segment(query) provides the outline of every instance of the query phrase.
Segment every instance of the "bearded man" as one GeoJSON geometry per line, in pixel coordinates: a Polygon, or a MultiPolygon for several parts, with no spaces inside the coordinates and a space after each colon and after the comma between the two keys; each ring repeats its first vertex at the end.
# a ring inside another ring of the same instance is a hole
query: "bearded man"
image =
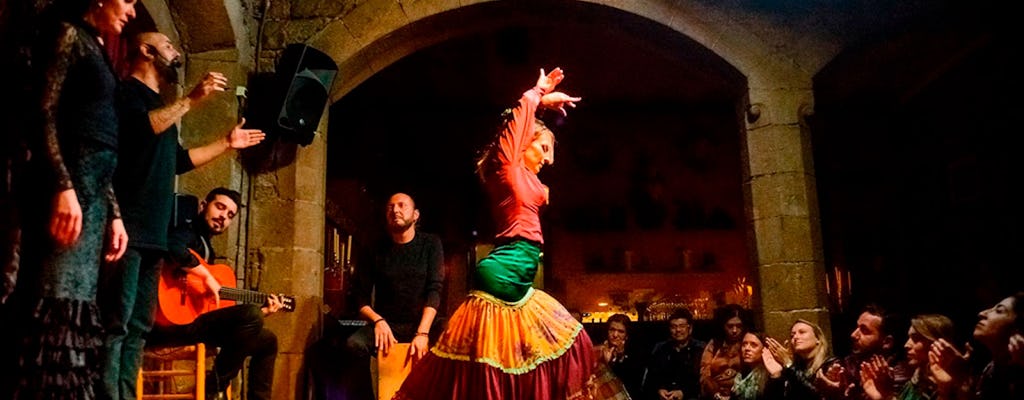
{"type": "Polygon", "coordinates": [[[212,142],[186,150],[179,143],[178,122],[188,111],[227,89],[228,82],[224,74],[209,71],[187,95],[167,104],[160,95],[161,87],[178,84],[178,69],[182,64],[180,54],[166,35],[156,32],[143,32],[132,38],[127,49],[128,75],[122,82],[117,92],[117,105],[120,124],[117,166],[114,175],[114,187],[129,238],[127,251],[119,262],[101,267],[98,299],[105,330],[102,358],[103,384],[98,386],[100,399],[135,399],[135,385],[142,358],[145,337],[153,326],[159,268],[168,251],[168,235],[174,203],[174,176],[204,165],[233,149],[241,149],[257,144],[266,136],[259,129],[243,129],[244,120],[212,142]]]}
{"type": "Polygon", "coordinates": [[[432,326],[440,304],[443,275],[443,255],[442,244],[438,236],[416,230],[420,213],[411,197],[404,193],[396,193],[390,197],[385,210],[389,240],[385,240],[374,253],[373,264],[357,269],[355,293],[360,313],[369,323],[348,337],[345,346],[346,353],[354,359],[348,365],[356,366],[351,376],[358,377],[349,382],[349,392],[364,393],[370,386],[367,362],[371,356],[376,356],[378,349],[386,355],[397,342],[410,343],[409,354],[414,359],[419,359],[428,352],[432,326]]]}

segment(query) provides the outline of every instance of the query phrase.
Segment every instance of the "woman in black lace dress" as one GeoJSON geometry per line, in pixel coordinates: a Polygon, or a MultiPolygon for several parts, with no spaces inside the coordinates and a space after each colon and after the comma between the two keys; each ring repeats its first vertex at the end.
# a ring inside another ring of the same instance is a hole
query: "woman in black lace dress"
{"type": "Polygon", "coordinates": [[[118,123],[113,102],[117,79],[103,49],[101,37],[118,35],[126,23],[135,16],[135,0],[63,0],[53,2],[52,12],[60,21],[43,29],[33,55],[34,68],[41,76],[36,87],[39,103],[38,128],[29,135],[31,152],[30,181],[25,190],[23,257],[18,283],[12,299],[15,310],[9,329],[15,329],[20,342],[15,345],[18,367],[4,391],[13,391],[13,398],[52,399],[94,399],[93,383],[101,329],[95,300],[100,259],[115,260],[123,254],[127,240],[111,185],[116,159],[118,123]]]}

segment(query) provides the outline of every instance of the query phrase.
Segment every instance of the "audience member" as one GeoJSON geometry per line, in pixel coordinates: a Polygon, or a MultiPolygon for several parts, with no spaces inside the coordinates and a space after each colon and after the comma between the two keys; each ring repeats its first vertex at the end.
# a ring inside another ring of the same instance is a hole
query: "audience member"
{"type": "Polygon", "coordinates": [[[856,325],[850,336],[852,347],[851,353],[838,362],[832,364],[825,370],[819,371],[817,378],[822,391],[829,399],[863,400],[869,398],[864,394],[860,380],[860,367],[863,363],[871,361],[877,356],[884,358],[890,368],[888,369],[891,379],[886,382],[892,386],[887,391],[897,391],[909,380],[910,370],[897,350],[901,335],[896,334],[900,324],[898,317],[876,304],[870,304],[864,307],[857,320],[856,325]]]}
{"type": "Polygon", "coordinates": [[[744,332],[752,326],[747,310],[736,304],[728,304],[715,310],[714,319],[715,336],[709,341],[703,353],[700,366],[701,397],[705,399],[722,399],[730,396],[732,386],[740,367],[740,347],[744,332]]]}
{"type": "Polygon", "coordinates": [[[597,364],[594,375],[596,388],[594,398],[599,399],[627,399],[640,396],[640,387],[645,360],[633,352],[629,337],[631,321],[626,314],[613,314],[606,323],[607,337],[604,342],[594,347],[595,351],[597,364]]]}
{"type": "Polygon", "coordinates": [[[682,400],[698,399],[700,392],[700,361],[706,343],[692,337],[694,318],[690,311],[686,309],[677,309],[669,318],[669,327],[670,339],[656,344],[652,351],[645,384],[645,394],[646,398],[662,400],[682,400]]]}
{"type": "Polygon", "coordinates": [[[746,331],[741,341],[741,364],[731,389],[730,400],[756,400],[781,398],[784,392],[784,381],[780,379],[783,367],[774,359],[769,351],[765,351],[765,338],[760,332],[746,331]]]}
{"type": "Polygon", "coordinates": [[[788,346],[784,346],[772,337],[766,340],[769,349],[774,359],[778,361],[783,367],[781,378],[785,381],[785,398],[795,400],[820,400],[823,396],[815,385],[815,378],[818,371],[832,361],[829,356],[829,347],[827,339],[819,326],[807,320],[799,319],[792,325],[788,346]]]}
{"type": "Polygon", "coordinates": [[[932,399],[936,396],[937,388],[935,380],[929,371],[929,350],[934,342],[941,339],[952,342],[954,334],[953,322],[946,316],[935,314],[927,314],[914,317],[911,321],[907,340],[904,347],[907,353],[907,363],[913,370],[913,376],[897,391],[893,392],[891,383],[893,372],[886,358],[880,355],[875,355],[869,360],[865,361],[861,369],[861,384],[864,394],[872,400],[892,399],[903,400],[932,399]]]}
{"type": "Polygon", "coordinates": [[[974,340],[988,351],[991,358],[979,376],[970,376],[967,364],[972,356],[971,347],[967,345],[963,353],[944,338],[934,342],[929,353],[931,371],[938,385],[938,399],[965,399],[983,400],[1024,398],[1024,340],[1024,292],[1019,292],[1004,299],[992,307],[978,313],[979,321],[975,326],[973,333],[974,340]]]}

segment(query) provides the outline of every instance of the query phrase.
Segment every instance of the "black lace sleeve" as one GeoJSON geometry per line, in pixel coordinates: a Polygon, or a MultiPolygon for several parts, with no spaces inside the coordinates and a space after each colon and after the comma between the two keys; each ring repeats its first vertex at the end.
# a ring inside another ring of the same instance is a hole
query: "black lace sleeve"
{"type": "Polygon", "coordinates": [[[74,47],[77,36],[76,28],[68,24],[61,24],[61,30],[57,36],[49,63],[45,67],[45,74],[41,91],[41,99],[43,146],[43,152],[55,178],[54,187],[58,192],[73,188],[71,178],[62,158],[57,129],[57,115],[61,92],[69,68],[75,56],[74,47]]]}
{"type": "Polygon", "coordinates": [[[109,205],[110,219],[121,219],[121,214],[118,202],[114,191],[113,184],[109,183],[106,188],[105,193],[109,205]]]}

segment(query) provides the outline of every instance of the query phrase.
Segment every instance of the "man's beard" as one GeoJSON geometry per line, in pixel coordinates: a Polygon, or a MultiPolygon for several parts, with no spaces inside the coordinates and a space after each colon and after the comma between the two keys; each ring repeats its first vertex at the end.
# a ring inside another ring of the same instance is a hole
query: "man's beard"
{"type": "Polygon", "coordinates": [[[176,59],[172,60],[168,60],[162,56],[158,56],[156,59],[156,66],[159,73],[166,83],[171,84],[175,84],[179,83],[179,77],[178,68],[181,63],[176,59]]]}
{"type": "Polygon", "coordinates": [[[416,223],[416,220],[412,219],[405,219],[399,218],[397,221],[393,220],[389,221],[389,227],[390,231],[395,232],[403,232],[416,223]]]}

